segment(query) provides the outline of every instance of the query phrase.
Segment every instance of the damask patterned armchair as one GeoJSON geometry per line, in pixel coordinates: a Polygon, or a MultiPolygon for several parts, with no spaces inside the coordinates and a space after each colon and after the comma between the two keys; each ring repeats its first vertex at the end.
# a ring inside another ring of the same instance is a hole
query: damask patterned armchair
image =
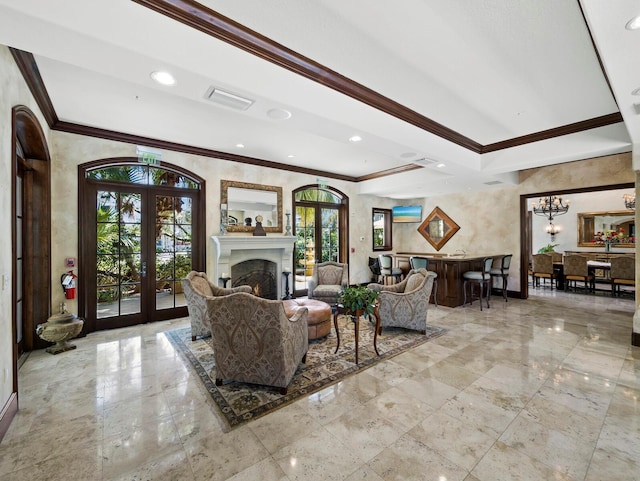
{"type": "Polygon", "coordinates": [[[423,269],[413,270],[412,268],[402,282],[391,285],[369,284],[369,288],[379,291],[379,312],[381,320],[381,327],[401,327],[426,333],[427,312],[435,278],[437,273],[423,269]]]}
{"type": "Polygon", "coordinates": [[[224,379],[278,387],[281,394],[285,394],[300,362],[305,362],[308,348],[308,328],[307,321],[308,311],[306,307],[298,308],[290,319],[286,316],[283,300],[269,300],[245,293],[237,293],[226,296],[207,298],[207,312],[211,319],[212,339],[216,369],[215,379],[217,385],[221,385],[224,379]]]}
{"type": "Polygon", "coordinates": [[[210,324],[208,317],[205,299],[211,296],[222,296],[238,292],[245,292],[249,293],[253,291],[250,286],[241,286],[233,288],[221,288],[210,282],[205,273],[201,272],[191,271],[182,282],[183,289],[185,296],[191,324],[192,341],[195,341],[197,336],[207,337],[211,335],[210,324]]]}
{"type": "Polygon", "coordinates": [[[308,298],[323,301],[333,305],[337,304],[339,295],[342,290],[349,284],[348,265],[343,263],[328,261],[326,262],[318,263],[314,265],[311,278],[308,283],[308,298]]]}

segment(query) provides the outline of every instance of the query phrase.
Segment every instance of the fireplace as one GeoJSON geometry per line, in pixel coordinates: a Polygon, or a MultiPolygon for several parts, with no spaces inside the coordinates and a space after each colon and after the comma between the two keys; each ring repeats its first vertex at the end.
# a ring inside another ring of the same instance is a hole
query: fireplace
{"type": "Polygon", "coordinates": [[[278,299],[278,284],[280,276],[277,270],[277,264],[271,261],[262,259],[250,259],[231,266],[231,270],[232,286],[235,287],[245,285],[249,285],[253,290],[254,295],[267,299],[278,299]]]}
{"type": "MultiPolygon", "coordinates": [[[[224,273],[231,278],[230,286],[243,285],[250,285],[254,287],[250,282],[241,282],[239,277],[247,275],[245,268],[240,266],[247,261],[260,261],[260,267],[256,264],[250,265],[249,270],[254,271],[266,271],[267,284],[271,283],[275,284],[275,295],[269,298],[280,299],[284,296],[284,281],[282,273],[286,268],[293,269],[292,261],[295,236],[250,236],[228,235],[225,236],[212,236],[214,247],[214,257],[215,261],[213,275],[213,279],[218,280],[218,284],[222,285],[219,279],[224,273]],[[268,268],[264,268],[264,262],[268,262],[268,268]]],[[[261,285],[266,281],[262,280],[259,289],[273,290],[273,287],[261,285]]]]}

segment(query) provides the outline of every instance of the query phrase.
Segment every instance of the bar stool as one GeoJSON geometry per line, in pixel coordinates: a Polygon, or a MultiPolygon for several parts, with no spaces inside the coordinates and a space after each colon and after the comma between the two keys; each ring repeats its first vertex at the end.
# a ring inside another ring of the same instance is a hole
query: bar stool
{"type": "Polygon", "coordinates": [[[493,261],[492,257],[483,258],[483,271],[468,271],[463,274],[464,305],[466,305],[467,289],[467,283],[471,282],[471,296],[470,305],[473,301],[473,285],[478,283],[480,293],[479,297],[480,303],[480,309],[482,312],[482,296],[484,287],[486,286],[487,293],[486,295],[487,307],[490,308],[489,301],[491,290],[491,276],[490,272],[492,267],[493,261]]]}
{"type": "Polygon", "coordinates": [[[507,289],[507,281],[509,274],[509,269],[512,256],[511,254],[502,256],[500,263],[500,267],[491,269],[490,273],[492,277],[491,284],[493,288],[493,277],[497,277],[502,278],[502,292],[505,302],[508,302],[507,289]]]}
{"type": "Polygon", "coordinates": [[[386,280],[390,277],[393,278],[394,283],[399,281],[402,276],[402,269],[393,267],[393,259],[391,255],[384,254],[380,254],[378,257],[380,266],[380,270],[383,280],[383,284],[386,284],[386,280]]]}

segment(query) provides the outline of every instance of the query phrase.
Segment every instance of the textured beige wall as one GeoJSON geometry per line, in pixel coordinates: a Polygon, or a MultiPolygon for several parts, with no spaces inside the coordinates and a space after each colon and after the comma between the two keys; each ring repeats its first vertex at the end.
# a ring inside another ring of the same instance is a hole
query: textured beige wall
{"type": "MultiPolygon", "coordinates": [[[[52,215],[53,219],[52,240],[52,264],[53,306],[62,301],[63,292],[56,288],[64,268],[64,257],[77,257],[78,250],[77,209],[77,169],[79,164],[98,159],[116,157],[136,157],[136,145],[127,144],[60,132],[52,132],[52,215]]],[[[317,183],[317,176],[302,174],[168,151],[163,151],[162,162],[179,166],[193,172],[206,180],[206,237],[219,234],[220,212],[220,180],[224,179],[278,186],[283,187],[283,209],[290,209],[292,205],[292,191],[302,186],[317,183]]],[[[328,185],[346,194],[349,198],[350,247],[355,251],[348,256],[351,268],[350,279],[352,283],[369,281],[367,258],[372,249],[371,206],[384,207],[391,205],[389,199],[379,199],[369,196],[359,196],[356,184],[328,179],[328,185]]],[[[207,272],[213,272],[213,243],[207,238],[207,272]]],[[[77,312],[77,301],[66,301],[70,310],[77,312]]]]}
{"type": "Polygon", "coordinates": [[[26,105],[36,114],[46,136],[49,132],[48,127],[26,85],[7,47],[0,45],[0,216],[0,223],[3,227],[0,232],[0,412],[11,395],[13,383],[13,362],[12,355],[13,347],[12,328],[11,324],[12,320],[12,248],[11,189],[12,165],[12,107],[19,105],[26,105]],[[8,277],[9,283],[3,282],[4,275],[8,277]]]}
{"type": "MultiPolygon", "coordinates": [[[[631,166],[631,153],[623,154],[526,170],[521,172],[519,185],[499,188],[483,191],[461,193],[417,200],[423,207],[423,219],[437,206],[456,222],[461,228],[440,251],[440,253],[454,253],[463,249],[468,255],[488,255],[514,253],[510,270],[508,290],[520,291],[520,219],[519,208],[521,195],[552,191],[562,192],[564,190],[634,182],[635,174],[631,166]]],[[[397,250],[432,253],[437,251],[417,232],[418,225],[409,224],[401,227],[394,226],[394,232],[399,240],[397,250]]]]}
{"type": "MultiPolygon", "coordinates": [[[[522,171],[520,185],[402,202],[371,196],[358,195],[358,185],[346,182],[329,180],[329,184],[349,196],[350,251],[350,283],[368,282],[370,275],[367,265],[368,256],[372,254],[371,207],[387,208],[397,204],[421,204],[424,218],[437,206],[462,227],[439,252],[452,254],[463,251],[470,255],[495,255],[505,253],[514,253],[509,285],[510,290],[520,291],[519,269],[520,261],[520,236],[519,197],[523,194],[532,194],[544,191],[570,189],[629,182],[634,180],[630,153],[522,171]]],[[[53,243],[52,260],[53,265],[52,280],[55,286],[63,267],[64,257],[77,256],[77,186],[75,182],[78,164],[102,158],[122,156],[135,156],[135,145],[121,143],[57,132],[52,132],[53,169],[52,174],[53,243]]],[[[206,180],[207,205],[206,230],[208,237],[219,232],[220,179],[226,179],[283,186],[283,209],[291,208],[291,193],[297,187],[318,182],[314,176],[167,151],[163,153],[163,162],[177,165],[192,171],[206,180]]],[[[418,224],[393,224],[393,252],[406,251],[432,253],[436,252],[417,231],[418,224]]],[[[207,270],[212,271],[212,243],[207,241],[207,270]]],[[[54,289],[53,306],[62,300],[62,292],[54,289]]]]}

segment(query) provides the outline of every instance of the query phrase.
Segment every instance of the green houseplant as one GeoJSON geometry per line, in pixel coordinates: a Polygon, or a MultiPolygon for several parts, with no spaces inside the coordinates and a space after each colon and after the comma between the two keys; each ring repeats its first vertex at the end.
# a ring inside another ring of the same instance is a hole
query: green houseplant
{"type": "Polygon", "coordinates": [[[368,288],[364,286],[345,287],[338,298],[339,302],[348,314],[353,315],[364,315],[368,316],[373,315],[375,303],[378,298],[379,292],[368,288]]]}
{"type": "Polygon", "coordinates": [[[548,253],[555,252],[555,247],[559,245],[560,244],[547,244],[547,245],[539,249],[537,253],[548,253]]]}

